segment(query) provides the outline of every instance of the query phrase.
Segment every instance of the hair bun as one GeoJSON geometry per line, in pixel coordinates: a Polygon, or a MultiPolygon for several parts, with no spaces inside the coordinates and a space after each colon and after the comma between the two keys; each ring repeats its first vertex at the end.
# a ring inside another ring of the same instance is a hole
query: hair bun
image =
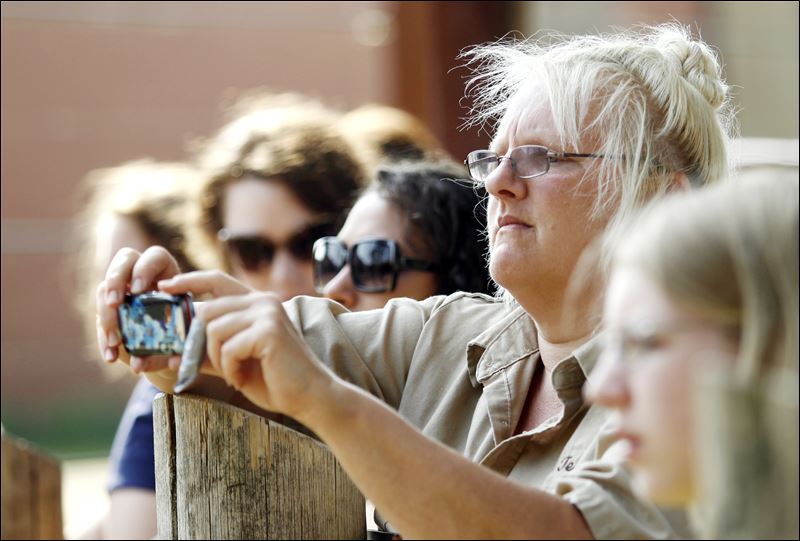
{"type": "Polygon", "coordinates": [[[727,93],[727,87],[722,80],[720,64],[712,50],[704,43],[692,40],[687,34],[685,30],[671,27],[666,30],[659,36],[656,45],[667,60],[673,63],[684,79],[698,91],[715,110],[721,107],[725,100],[727,93]]]}

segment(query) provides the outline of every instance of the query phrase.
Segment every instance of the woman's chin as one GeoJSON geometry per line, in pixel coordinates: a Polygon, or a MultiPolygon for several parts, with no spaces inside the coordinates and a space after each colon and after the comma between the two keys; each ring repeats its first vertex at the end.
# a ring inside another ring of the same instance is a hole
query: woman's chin
{"type": "Polygon", "coordinates": [[[633,473],[633,487],[636,492],[658,505],[665,507],[682,507],[687,505],[691,502],[690,490],[686,483],[681,483],[671,476],[665,475],[659,470],[653,471],[640,466],[632,467],[633,473]]]}
{"type": "Polygon", "coordinates": [[[519,253],[514,253],[510,250],[501,250],[492,254],[490,260],[489,269],[491,277],[497,284],[506,289],[511,289],[517,283],[530,278],[530,269],[526,272],[526,266],[519,253]]]}

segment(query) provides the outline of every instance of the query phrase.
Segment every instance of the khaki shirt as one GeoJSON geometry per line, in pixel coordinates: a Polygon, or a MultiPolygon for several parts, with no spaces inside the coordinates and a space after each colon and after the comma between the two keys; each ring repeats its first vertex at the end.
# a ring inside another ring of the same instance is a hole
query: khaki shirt
{"type": "Polygon", "coordinates": [[[608,414],[598,406],[587,407],[582,398],[582,387],[598,356],[597,340],[588,342],[552,370],[552,384],[563,404],[563,412],[527,432],[514,435],[535,369],[540,363],[535,323],[520,306],[478,294],[459,293],[446,297],[435,297],[419,302],[408,299],[394,299],[382,310],[351,313],[336,303],[323,299],[300,296],[284,304],[292,321],[321,360],[329,365],[337,374],[386,402],[426,435],[445,444],[474,461],[516,481],[564,497],[581,511],[595,538],[667,538],[676,536],[663,515],[654,507],[639,500],[631,492],[629,475],[622,465],[621,447],[610,430],[603,430],[608,414]]]}

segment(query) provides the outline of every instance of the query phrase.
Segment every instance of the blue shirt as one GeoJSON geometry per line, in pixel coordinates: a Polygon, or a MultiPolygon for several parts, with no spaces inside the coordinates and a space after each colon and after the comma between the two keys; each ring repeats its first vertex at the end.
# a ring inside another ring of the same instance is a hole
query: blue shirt
{"type": "Polygon", "coordinates": [[[115,436],[110,455],[108,492],[121,488],[139,488],[155,491],[155,471],[153,417],[153,400],[160,391],[145,378],[141,378],[134,390],[127,404],[115,436]]]}

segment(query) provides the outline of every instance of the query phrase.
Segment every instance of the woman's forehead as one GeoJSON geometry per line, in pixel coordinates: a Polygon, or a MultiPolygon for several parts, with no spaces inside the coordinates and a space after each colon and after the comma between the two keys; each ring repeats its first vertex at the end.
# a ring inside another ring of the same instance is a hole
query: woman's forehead
{"type": "Polygon", "coordinates": [[[343,227],[337,236],[348,245],[363,240],[380,238],[393,240],[398,243],[404,254],[413,257],[417,251],[413,249],[413,229],[409,229],[409,219],[406,211],[376,192],[368,192],[360,197],[350,212],[343,227]]]}
{"type": "Polygon", "coordinates": [[[367,192],[360,197],[351,210],[339,235],[349,242],[354,242],[368,238],[388,238],[398,241],[402,239],[405,221],[403,212],[376,192],[367,192]]]}
{"type": "Polygon", "coordinates": [[[607,320],[618,322],[649,320],[662,314],[670,315],[674,310],[674,304],[660,285],[649,275],[634,263],[617,262],[614,267],[609,282],[605,300],[605,316],[607,320]]]}
{"type": "Polygon", "coordinates": [[[546,94],[529,92],[513,101],[509,106],[499,124],[491,145],[492,149],[501,150],[525,144],[538,144],[557,149],[560,145],[560,138],[546,94]]]}

